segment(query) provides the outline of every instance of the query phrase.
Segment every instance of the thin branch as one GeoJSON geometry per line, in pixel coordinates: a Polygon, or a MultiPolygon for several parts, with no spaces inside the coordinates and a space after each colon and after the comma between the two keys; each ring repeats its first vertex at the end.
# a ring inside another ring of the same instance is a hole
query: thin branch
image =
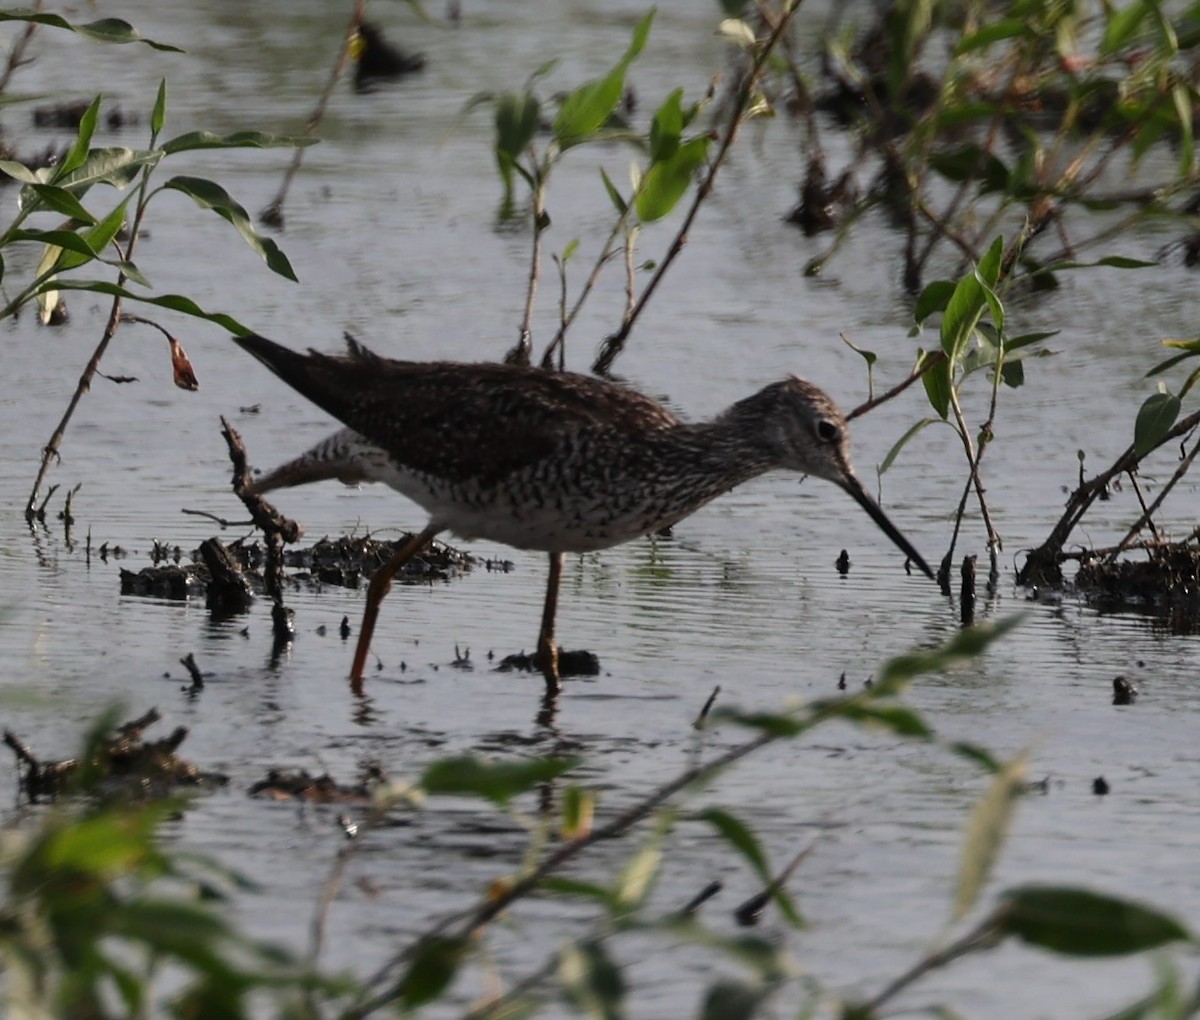
{"type": "MultiPolygon", "coordinates": [[[[67,427],[83,395],[90,390],[92,380],[98,372],[100,363],[120,324],[123,298],[114,295],[102,337],[85,367],[64,413],[50,439],[43,448],[41,464],[26,504],[25,515],[29,522],[36,517],[35,505],[41,488],[52,462],[60,457],[59,451],[67,427]]],[[[126,246],[123,251],[117,240],[112,241],[123,261],[131,261],[148,204],[148,190],[150,171],[147,167],[142,172],[137,203],[126,246]]],[[[121,288],[127,280],[126,273],[118,271],[116,285],[121,288]]],[[[156,142],[152,132],[151,146],[156,142]]]]}
{"type": "MultiPolygon", "coordinates": [[[[354,8],[338,54],[325,87],[306,125],[305,135],[310,137],[314,135],[324,115],[333,90],[343,73],[349,54],[351,40],[365,16],[366,10],[366,0],[355,0],[354,8]]],[[[302,163],[306,146],[296,146],[292,160],[285,174],[279,191],[275,197],[259,215],[260,221],[269,226],[282,227],[283,223],[282,208],[291,184],[302,163]]]]}
{"type": "Polygon", "coordinates": [[[1139,458],[1132,443],[1109,468],[1079,485],[1069,498],[1066,509],[1046,540],[1041,546],[1029,552],[1025,563],[1018,572],[1017,579],[1018,584],[1055,583],[1061,582],[1061,572],[1057,569],[1060,562],[1067,557],[1061,552],[1071,533],[1087,511],[1106,489],[1114,477],[1135,469],[1144,457],[1166,443],[1187,434],[1200,424],[1200,410],[1177,422],[1150,451],[1139,458]]]}
{"type": "MultiPolygon", "coordinates": [[[[24,54],[38,26],[36,22],[28,22],[20,35],[11,48],[6,65],[0,77],[0,94],[5,93],[13,76],[18,68],[32,63],[32,59],[28,60],[24,59],[24,54]]],[[[32,6],[33,12],[41,12],[43,5],[43,0],[37,0],[32,6]]]]}
{"type": "Polygon", "coordinates": [[[762,48],[757,54],[749,72],[742,82],[730,121],[722,138],[718,150],[698,188],[681,226],[634,307],[615,333],[606,338],[593,364],[593,372],[605,376],[621,352],[635,324],[667,272],[686,245],[689,233],[701,207],[712,191],[718,174],[723,165],[750,108],[756,86],[766,64],[803,0],[791,0],[762,48]]]}
{"type": "Polygon", "coordinates": [[[1115,561],[1116,557],[1127,547],[1146,524],[1150,523],[1153,530],[1151,518],[1170,492],[1190,468],[1200,449],[1200,442],[1194,444],[1191,450],[1178,466],[1171,479],[1165,484],[1155,500],[1144,511],[1142,515],[1108,556],[1110,562],[1115,561]]]}
{"type": "Polygon", "coordinates": [[[531,178],[533,185],[533,238],[525,304],[517,343],[505,356],[504,361],[509,364],[530,365],[532,356],[532,321],[541,267],[543,233],[546,225],[545,204],[545,175],[539,166],[536,154],[530,146],[531,178]]]}
{"type": "MultiPolygon", "coordinates": [[[[472,909],[454,915],[433,928],[387,963],[368,984],[389,983],[382,991],[342,1014],[343,1020],[359,1020],[394,1001],[403,993],[405,976],[391,980],[387,975],[410,959],[419,948],[430,940],[450,933],[451,938],[468,940],[515,902],[533,892],[544,879],[596,843],[617,837],[645,819],[677,793],[776,740],[777,734],[765,732],[736,746],[706,763],[687,770],[673,780],[660,787],[606,824],[593,829],[590,833],[564,844],[544,859],[540,865],[502,891],[491,894],[472,909]]],[[[825,712],[814,712],[814,720],[821,718],[825,712]]]]}
{"type": "Polygon", "coordinates": [[[928,372],[945,360],[946,356],[943,352],[939,351],[932,354],[920,368],[915,368],[908,377],[877,397],[873,397],[867,401],[861,404],[845,415],[846,421],[850,421],[872,410],[876,407],[894,398],[904,391],[921,378],[928,372]]]}
{"type": "Polygon", "coordinates": [[[988,916],[982,923],[966,935],[943,949],[929,954],[920,960],[909,970],[893,981],[870,1002],[852,1012],[856,1015],[873,1018],[886,1003],[925,975],[971,953],[991,948],[1001,939],[1001,933],[994,914],[988,916]]]}

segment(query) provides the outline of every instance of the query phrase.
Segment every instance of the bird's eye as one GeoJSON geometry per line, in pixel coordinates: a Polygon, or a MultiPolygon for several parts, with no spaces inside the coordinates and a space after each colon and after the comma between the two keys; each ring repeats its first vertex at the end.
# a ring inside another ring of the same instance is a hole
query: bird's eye
{"type": "Polygon", "coordinates": [[[827,419],[822,419],[817,422],[816,428],[816,432],[819,439],[825,442],[832,442],[838,438],[839,431],[836,425],[831,421],[827,419]]]}

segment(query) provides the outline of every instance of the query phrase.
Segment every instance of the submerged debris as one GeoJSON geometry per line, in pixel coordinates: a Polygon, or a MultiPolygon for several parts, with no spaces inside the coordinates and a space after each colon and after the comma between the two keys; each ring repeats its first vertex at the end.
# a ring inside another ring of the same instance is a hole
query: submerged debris
{"type": "MultiPolygon", "coordinates": [[[[601,670],[599,658],[593,653],[587,650],[560,650],[558,654],[558,668],[561,676],[598,676],[601,670]]],[[[496,668],[496,672],[518,671],[523,672],[540,672],[536,655],[527,654],[522,652],[504,657],[496,668]]]]}
{"type": "Polygon", "coordinates": [[[388,42],[378,27],[366,22],[360,22],[352,47],[356,60],[353,88],[360,93],[372,91],[382,82],[422,71],[426,65],[425,54],[408,52],[388,42]]]}
{"type": "Polygon", "coordinates": [[[1139,690],[1123,676],[1117,676],[1112,681],[1114,705],[1127,705],[1132,704],[1139,694],[1139,690]]]}
{"type": "Polygon", "coordinates": [[[1188,634],[1200,632],[1200,545],[1190,539],[1179,543],[1148,543],[1144,545],[1145,559],[1112,561],[1096,557],[1083,559],[1075,582],[1077,589],[1094,605],[1102,610],[1148,612],[1165,618],[1173,633],[1188,634]]]}
{"type": "MultiPolygon", "coordinates": [[[[212,538],[189,555],[194,562],[187,564],[168,564],[120,572],[122,594],[178,600],[203,597],[232,612],[250,592],[263,592],[266,550],[261,542],[234,542],[226,546],[212,538]],[[219,582],[214,582],[213,565],[218,565],[219,582]],[[214,594],[219,587],[221,597],[214,594]]],[[[329,584],[357,589],[374,570],[388,561],[412,536],[406,533],[393,542],[366,537],[345,536],[335,539],[326,537],[308,548],[285,551],[284,565],[297,571],[286,578],[296,587],[306,584],[314,588],[329,584]]],[[[397,573],[398,583],[420,583],[449,579],[469,570],[476,562],[474,557],[436,540],[397,573]]]]}
{"type": "Polygon", "coordinates": [[[338,783],[326,773],[319,776],[313,776],[303,769],[296,770],[270,769],[265,779],[252,785],[248,791],[251,796],[262,797],[277,800],[298,800],[310,803],[331,803],[369,805],[372,801],[372,790],[380,781],[382,774],[376,769],[370,769],[355,784],[347,785],[338,783]]]}
{"type": "Polygon", "coordinates": [[[204,771],[175,753],[189,733],[187,727],[178,727],[166,738],[150,743],[142,742],[143,732],[162,718],[156,709],[152,709],[141,717],[117,727],[113,734],[93,749],[89,761],[73,758],[48,762],[37,757],[26,743],[9,730],[4,731],[4,743],[13,750],[22,769],[19,785],[31,801],[58,795],[86,768],[90,772],[88,788],[111,794],[165,795],[178,786],[209,787],[225,786],[229,778],[221,773],[204,771]]]}

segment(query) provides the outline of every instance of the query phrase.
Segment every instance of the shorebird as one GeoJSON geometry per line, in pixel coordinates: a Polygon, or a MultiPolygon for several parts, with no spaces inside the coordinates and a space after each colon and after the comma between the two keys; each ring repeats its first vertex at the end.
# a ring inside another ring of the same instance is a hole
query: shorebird
{"type": "Polygon", "coordinates": [[[429,514],[428,524],[371,577],[350,679],[361,682],[380,604],[398,570],[443,531],[550,554],[550,568],[536,658],[551,692],[559,687],[555,617],[564,553],[601,550],[669,527],[718,496],[770,470],[785,469],[825,479],[844,489],[924,574],[934,576],[924,559],[886,516],[852,471],[847,423],[828,395],[795,375],[762,388],[709,422],[686,424],[655,400],[614,383],[585,375],[495,363],[411,362],[379,357],[347,335],[348,354],[299,353],[255,334],[233,338],[282,380],[347,426],[295,459],[257,479],[258,493],[331,478],[350,483],[380,480],[410,498],[429,514]]]}

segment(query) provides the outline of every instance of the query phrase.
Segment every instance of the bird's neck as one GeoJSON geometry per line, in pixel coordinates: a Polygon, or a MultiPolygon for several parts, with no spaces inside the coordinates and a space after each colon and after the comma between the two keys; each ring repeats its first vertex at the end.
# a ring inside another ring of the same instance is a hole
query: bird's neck
{"type": "Polygon", "coordinates": [[[693,475],[696,488],[703,491],[704,503],[772,469],[776,459],[763,433],[760,421],[745,414],[741,404],[735,406],[709,422],[678,425],[683,441],[679,444],[690,453],[686,459],[676,457],[681,469],[693,475]]]}

